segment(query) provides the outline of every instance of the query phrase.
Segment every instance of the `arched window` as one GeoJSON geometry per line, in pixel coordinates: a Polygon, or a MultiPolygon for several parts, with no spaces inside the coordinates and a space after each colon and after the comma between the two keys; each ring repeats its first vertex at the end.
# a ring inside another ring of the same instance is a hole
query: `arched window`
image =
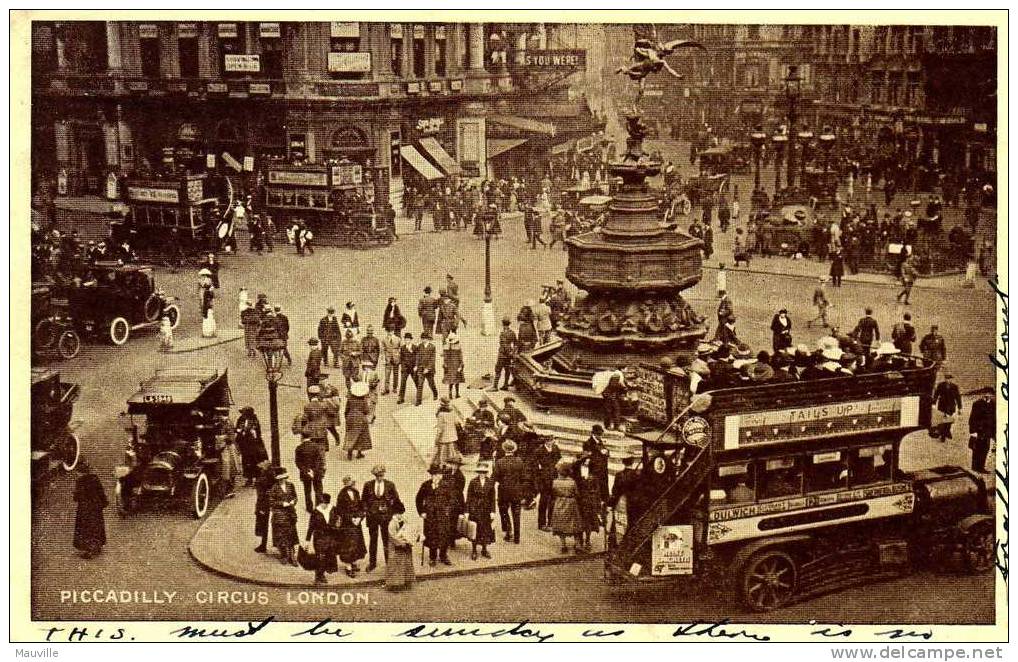
{"type": "Polygon", "coordinates": [[[339,152],[354,150],[361,150],[368,146],[367,136],[364,131],[356,127],[350,126],[346,126],[338,129],[333,132],[330,139],[330,149],[339,152]]]}

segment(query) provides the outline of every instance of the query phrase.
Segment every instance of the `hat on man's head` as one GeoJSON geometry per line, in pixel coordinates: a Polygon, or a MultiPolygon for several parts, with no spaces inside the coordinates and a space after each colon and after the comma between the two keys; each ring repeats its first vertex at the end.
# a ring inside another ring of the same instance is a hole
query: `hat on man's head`
{"type": "Polygon", "coordinates": [[[362,381],[352,383],[350,390],[350,395],[357,397],[363,397],[367,395],[369,391],[369,387],[367,383],[362,381]]]}
{"type": "Polygon", "coordinates": [[[327,313],[331,313],[330,314],[335,312],[335,308],[331,306],[330,305],[327,309],[327,313]]]}
{"type": "Polygon", "coordinates": [[[311,338],[308,340],[308,344],[313,346],[319,344],[319,340],[316,338],[311,338]]]}
{"type": "Polygon", "coordinates": [[[386,468],[384,464],[377,464],[372,468],[371,473],[377,477],[382,475],[386,472],[386,468]]]}
{"type": "Polygon", "coordinates": [[[505,453],[510,454],[515,453],[517,449],[517,444],[510,440],[508,440],[502,443],[502,448],[505,453]]]}
{"type": "Polygon", "coordinates": [[[444,462],[448,465],[464,466],[464,461],[458,456],[453,456],[448,459],[444,462]]]}
{"type": "Polygon", "coordinates": [[[307,391],[309,395],[319,395],[321,392],[321,387],[318,385],[312,385],[308,387],[307,391]]]}
{"type": "Polygon", "coordinates": [[[594,434],[600,434],[604,432],[604,427],[600,424],[593,424],[591,428],[591,432],[594,434]]]}
{"type": "Polygon", "coordinates": [[[506,396],[503,401],[505,405],[506,404],[507,404],[515,402],[515,398],[511,396],[506,396]]]}
{"type": "Polygon", "coordinates": [[[504,326],[508,326],[512,323],[509,317],[503,317],[502,321],[502,325],[504,326]]]}
{"type": "Polygon", "coordinates": [[[428,472],[430,475],[443,474],[443,468],[436,464],[432,464],[428,469],[428,472]]]}

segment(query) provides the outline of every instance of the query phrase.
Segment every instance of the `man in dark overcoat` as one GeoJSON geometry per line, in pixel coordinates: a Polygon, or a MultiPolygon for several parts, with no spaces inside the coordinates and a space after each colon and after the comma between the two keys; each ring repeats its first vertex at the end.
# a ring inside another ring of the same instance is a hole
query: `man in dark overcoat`
{"type": "Polygon", "coordinates": [[[321,369],[324,359],[321,349],[319,347],[319,340],[316,338],[308,339],[309,349],[305,373],[308,389],[312,386],[318,385],[322,375],[321,369]]]}
{"type": "Polygon", "coordinates": [[[339,367],[339,352],[342,339],[341,329],[339,320],[336,316],[334,307],[329,306],[327,310],[327,314],[320,320],[318,327],[318,338],[322,341],[323,363],[328,364],[328,355],[330,350],[332,351],[333,367],[339,367]]]}
{"type": "Polygon", "coordinates": [[[520,544],[520,523],[521,505],[524,497],[526,468],[523,462],[516,454],[517,446],[515,442],[510,440],[503,442],[502,448],[505,455],[494,462],[493,481],[498,484],[498,506],[504,538],[507,542],[511,541],[516,544],[520,544]]]}
{"type": "Polygon", "coordinates": [[[310,438],[306,438],[295,448],[295,463],[304,491],[305,504],[307,512],[313,512],[316,504],[323,493],[323,483],[326,467],[324,452],[322,446],[310,438]]]}
{"type": "Polygon", "coordinates": [[[987,473],[985,465],[988,453],[996,433],[996,410],[993,398],[994,391],[992,387],[980,390],[981,397],[972,404],[969,420],[969,429],[970,435],[969,446],[972,452],[972,470],[981,473],[987,473]]]}
{"type": "Polygon", "coordinates": [[[495,539],[492,523],[492,516],[495,510],[496,491],[494,482],[489,475],[490,471],[488,463],[480,462],[476,467],[477,476],[471,480],[467,488],[466,499],[466,512],[470,521],[476,524],[476,532],[472,542],[471,560],[476,560],[478,556],[477,547],[481,548],[480,556],[491,559],[487,545],[494,543],[495,539]]]}
{"type": "Polygon", "coordinates": [[[384,478],[386,469],[383,464],[373,466],[372,473],[376,478],[365,483],[362,489],[361,501],[365,512],[365,518],[369,534],[369,564],[366,571],[370,572],[376,568],[378,539],[381,534],[384,558],[388,561],[388,526],[393,515],[396,504],[401,503],[395,484],[384,478]]]}
{"type": "Polygon", "coordinates": [[[552,484],[557,476],[557,467],[561,459],[561,452],[552,435],[543,435],[542,443],[533,453],[533,459],[537,490],[539,494],[538,511],[538,529],[551,532],[551,516],[553,501],[552,484]]]}
{"type": "Polygon", "coordinates": [[[448,548],[452,542],[455,534],[456,517],[462,510],[462,494],[457,494],[451,478],[444,475],[441,467],[433,466],[428,470],[432,477],[422,484],[416,496],[416,505],[418,512],[424,520],[423,528],[424,538],[424,546],[429,549],[429,562],[432,567],[439,561],[446,565],[453,565],[448,557],[448,548]]]}
{"type": "Polygon", "coordinates": [[[108,500],[100,480],[92,471],[90,465],[81,459],[78,464],[79,476],[75,484],[74,499],[77,505],[76,510],[73,544],[79,550],[81,558],[90,559],[99,554],[107,541],[103,511],[108,504],[108,500]]]}

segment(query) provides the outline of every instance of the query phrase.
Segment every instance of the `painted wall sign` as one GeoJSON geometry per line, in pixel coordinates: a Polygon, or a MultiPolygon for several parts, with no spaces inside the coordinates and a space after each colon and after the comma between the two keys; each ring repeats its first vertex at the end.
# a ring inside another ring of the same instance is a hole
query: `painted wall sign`
{"type": "Polygon", "coordinates": [[[268,184],[275,184],[293,185],[304,186],[317,186],[324,187],[328,186],[328,173],[324,172],[308,171],[284,171],[270,170],[268,173],[268,184]]]}
{"type": "Polygon", "coordinates": [[[328,55],[328,68],[330,72],[362,73],[371,71],[371,56],[370,52],[330,52],[328,55]]]}
{"type": "Polygon", "coordinates": [[[229,72],[241,72],[256,73],[260,71],[260,56],[256,54],[224,54],[224,69],[229,72]]]}
{"type": "Polygon", "coordinates": [[[128,195],[129,199],[137,201],[146,202],[179,203],[179,193],[176,189],[170,188],[158,188],[140,187],[128,186],[128,195]]]}
{"type": "Polygon", "coordinates": [[[584,68],[586,64],[586,50],[527,50],[519,53],[515,60],[516,66],[531,69],[563,69],[584,68]]]}
{"type": "Polygon", "coordinates": [[[333,38],[360,38],[359,22],[339,22],[333,21],[330,25],[330,36],[333,38]]]}

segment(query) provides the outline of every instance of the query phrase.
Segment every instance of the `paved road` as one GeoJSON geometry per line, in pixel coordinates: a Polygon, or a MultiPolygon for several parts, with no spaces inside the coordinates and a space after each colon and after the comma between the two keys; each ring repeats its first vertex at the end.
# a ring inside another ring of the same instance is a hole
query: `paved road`
{"type": "MultiPolygon", "coordinates": [[[[70,543],[73,519],[70,476],[54,479],[33,515],[32,610],[36,618],[226,618],[265,615],[265,605],[206,607],[194,601],[194,591],[246,591],[253,601],[261,589],[208,574],[192,562],[185,549],[198,524],[183,512],[145,512],[123,520],[108,510],[107,522],[110,544],[103,555],[86,563],[74,556],[70,543]],[[61,591],[93,588],[179,591],[175,604],[75,605],[61,600],[61,591]]],[[[483,249],[468,233],[426,233],[402,238],[389,248],[362,252],[324,249],[303,259],[286,250],[260,257],[246,254],[224,258],[223,298],[218,304],[220,324],[237,324],[235,293],[241,285],[283,304],[293,327],[291,349],[298,364],[284,382],[300,383],[307,339],[327,305],[356,300],[363,324],[379,320],[388,294],[398,298],[413,330],[417,332],[416,301],[424,284],[440,285],[446,272],[457,274],[467,326],[463,334],[468,379],[491,370],[495,341],[479,336],[483,249]]],[[[283,618],[307,619],[328,613],[346,619],[445,619],[532,620],[675,621],[739,614],[737,609],[712,597],[669,594],[619,599],[602,584],[598,561],[422,583],[408,598],[371,589],[367,606],[341,608],[289,606],[284,590],[264,589],[272,612],[283,618]]],[[[89,344],[75,361],[55,365],[67,379],[83,386],[75,417],[83,419],[84,451],[112,495],[112,469],[122,456],[127,437],[117,417],[139,381],[167,362],[228,365],[236,403],[256,406],[267,429],[266,389],[260,360],[246,359],[240,342],[168,358],[158,352],[154,335],[139,335],[121,349],[89,344]]],[[[969,619],[982,622],[992,620],[992,577],[919,576],[854,590],[771,614],[768,618],[795,622],[808,618],[845,622],[882,617],[892,621],[969,619]]],[[[953,369],[965,389],[993,378],[986,356],[992,349],[993,300],[987,291],[948,292],[929,290],[916,297],[913,312],[920,330],[937,321],[946,335],[953,369]]],[[[778,307],[787,306],[795,323],[795,340],[814,341],[820,333],[803,331],[814,283],[805,279],[733,273],[728,278],[742,333],[754,346],[769,346],[769,318],[778,307]]],[[[514,313],[519,305],[564,272],[565,252],[525,249],[522,228],[511,226],[493,248],[495,306],[498,315],[514,313]]],[[[326,481],[333,483],[346,472],[363,481],[373,462],[384,458],[404,494],[415,488],[419,463],[391,420],[392,399],[384,397],[374,433],[376,448],[367,458],[351,466],[334,458],[326,481]]],[[[840,316],[853,323],[864,305],[872,302],[884,330],[901,314],[887,286],[848,284],[832,296],[840,316]]],[[[178,335],[198,334],[194,275],[157,273],[160,286],[183,298],[184,318],[178,335]]],[[[908,444],[906,462],[913,467],[964,459],[961,441],[948,448],[918,437],[908,444]]],[[[713,317],[713,281],[688,292],[695,306],[713,317]]],[[[281,419],[286,427],[301,398],[298,389],[281,389],[281,419]]],[[[292,458],[292,444],[284,428],[284,458],[292,458]]],[[[251,540],[223,542],[228,545],[255,545],[251,540]]]]}

